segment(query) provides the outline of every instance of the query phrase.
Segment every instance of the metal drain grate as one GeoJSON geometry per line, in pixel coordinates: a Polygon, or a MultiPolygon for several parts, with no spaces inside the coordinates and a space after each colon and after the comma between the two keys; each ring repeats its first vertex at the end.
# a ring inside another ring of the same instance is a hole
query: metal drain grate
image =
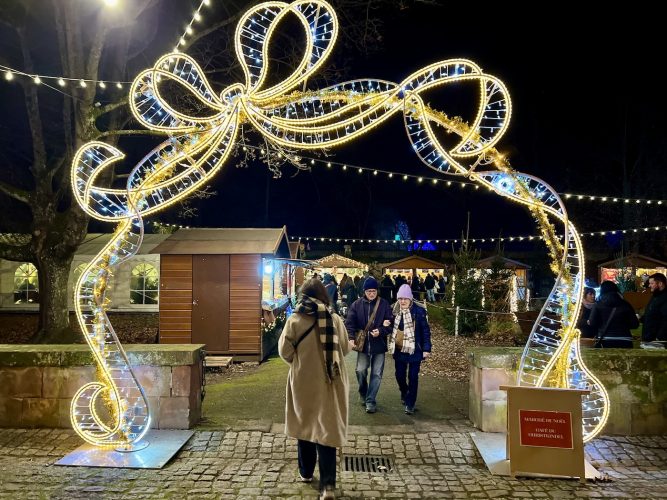
{"type": "Polygon", "coordinates": [[[378,473],[390,473],[394,471],[394,461],[393,457],[385,456],[361,455],[343,455],[343,461],[344,471],[378,473]]]}

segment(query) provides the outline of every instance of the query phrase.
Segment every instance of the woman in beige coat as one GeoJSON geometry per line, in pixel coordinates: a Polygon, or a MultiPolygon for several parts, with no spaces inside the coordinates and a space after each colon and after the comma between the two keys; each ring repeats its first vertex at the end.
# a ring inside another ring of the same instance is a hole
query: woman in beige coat
{"type": "Polygon", "coordinates": [[[320,487],[321,499],[334,499],[336,475],[336,448],[343,446],[346,441],[348,417],[348,376],[344,364],[344,357],[350,350],[347,333],[342,319],[332,311],[328,294],[319,279],[311,279],[302,286],[300,297],[294,312],[287,321],[279,340],[279,355],[290,365],[286,393],[286,419],[285,434],[298,440],[298,462],[300,479],[305,482],[312,481],[316,461],[319,456],[320,487]]]}

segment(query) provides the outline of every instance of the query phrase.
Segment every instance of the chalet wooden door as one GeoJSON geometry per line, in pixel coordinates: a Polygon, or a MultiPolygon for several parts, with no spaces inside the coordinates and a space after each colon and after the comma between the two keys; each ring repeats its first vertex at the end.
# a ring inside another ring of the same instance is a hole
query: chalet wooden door
{"type": "Polygon", "coordinates": [[[220,353],[229,351],[230,284],[230,260],[229,255],[193,255],[193,273],[192,328],[192,343],[199,343],[206,344],[206,350],[210,353],[220,353]]]}
{"type": "Polygon", "coordinates": [[[161,255],[160,260],[161,265],[160,278],[159,307],[159,342],[165,344],[191,343],[192,284],[192,255],[161,255]]]}

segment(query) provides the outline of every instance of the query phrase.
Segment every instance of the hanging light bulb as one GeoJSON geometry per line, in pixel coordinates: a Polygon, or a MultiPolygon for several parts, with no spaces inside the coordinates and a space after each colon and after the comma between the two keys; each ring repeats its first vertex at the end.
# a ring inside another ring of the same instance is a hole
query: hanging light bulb
{"type": "Polygon", "coordinates": [[[59,78],[57,82],[59,86],[64,87],[66,83],[64,79],[63,78],[59,78]]]}
{"type": "Polygon", "coordinates": [[[8,82],[9,81],[13,80],[14,76],[12,72],[10,71],[6,71],[5,74],[5,78],[8,82]]]}
{"type": "Polygon", "coordinates": [[[37,84],[38,85],[42,83],[41,78],[37,75],[36,75],[33,80],[35,84],[37,84]]]}

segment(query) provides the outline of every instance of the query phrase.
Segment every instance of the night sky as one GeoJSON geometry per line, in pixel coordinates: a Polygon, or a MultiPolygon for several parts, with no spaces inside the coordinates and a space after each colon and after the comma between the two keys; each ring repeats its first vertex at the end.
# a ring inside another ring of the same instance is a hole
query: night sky
{"type": "MultiPolygon", "coordinates": [[[[667,185],[664,169],[666,158],[667,107],[658,77],[664,44],[659,17],[640,10],[583,11],[580,3],[514,7],[512,3],[448,3],[442,6],[410,2],[389,2],[374,14],[382,23],[374,50],[365,55],[339,41],[330,64],[347,63],[346,79],[377,78],[399,81],[426,64],[451,58],[468,58],[506,83],[513,102],[513,117],[508,131],[496,147],[508,155],[515,169],[541,177],[560,191],[623,197],[621,177],[623,162],[638,169],[624,195],[645,198],[663,198],[667,185]]],[[[276,227],[287,225],[289,235],[346,237],[391,238],[398,219],[407,222],[412,238],[459,238],[470,212],[471,236],[486,237],[515,234],[536,234],[537,228],[526,210],[490,194],[402,180],[315,166],[311,172],[298,172],[288,165],[276,180],[264,165],[253,161],[248,168],[237,168],[233,157],[211,184],[218,196],[192,202],[200,214],[194,219],[180,219],[175,208],[154,217],[162,222],[204,227],[276,227]]],[[[418,160],[405,133],[402,118],[397,115],[391,121],[344,148],[329,150],[331,161],[417,175],[448,177],[430,170],[418,160]]],[[[589,231],[623,227],[624,220],[640,225],[667,223],[661,211],[650,209],[624,219],[619,211],[571,202],[567,207],[580,230],[589,231]]],[[[153,45],[140,56],[147,66],[174,43],[182,26],[190,19],[189,2],[175,1],[138,22],[154,22],[157,15],[162,27],[153,45]]],[[[478,105],[470,86],[459,85],[426,94],[426,102],[450,115],[471,119],[478,105]]],[[[160,141],[141,138],[122,141],[119,147],[138,159],[160,141]]],[[[232,41],[233,27],[214,34],[223,45],[232,41]]],[[[213,74],[214,88],[219,90],[233,81],[213,74]]],[[[203,22],[203,27],[221,13],[213,6],[203,22]]],[[[11,117],[4,116],[5,127],[11,127],[11,117]]],[[[91,230],[106,230],[106,226],[96,224],[91,230]]],[[[341,29],[346,31],[345,16],[341,16],[341,29]]]]}
{"type": "MultiPolygon", "coordinates": [[[[372,77],[398,81],[419,68],[437,60],[459,57],[471,59],[486,71],[502,79],[510,90],[514,106],[511,126],[497,148],[509,154],[513,167],[544,178],[560,191],[618,195],[623,192],[619,182],[624,132],[628,126],[629,161],[637,159],[633,144],[646,125],[665,128],[665,102],[659,99],[652,57],[658,57],[662,45],[655,22],[642,13],[607,12],[613,21],[602,24],[599,17],[561,8],[539,18],[530,18],[530,12],[480,6],[459,8],[450,4],[446,7],[414,6],[404,9],[388,9],[383,13],[382,42],[377,53],[355,57],[347,78],[372,77]]],[[[256,164],[247,169],[226,168],[214,183],[218,198],[197,203],[201,214],[191,225],[212,226],[287,225],[291,235],[391,238],[396,219],[407,221],[413,237],[434,238],[457,237],[464,228],[468,210],[471,215],[471,234],[481,236],[504,234],[535,234],[536,228],[526,210],[488,194],[386,178],[318,166],[311,172],[297,173],[288,166],[282,178],[274,180],[263,166],[256,164]],[[265,202],[268,182],[268,213],[265,202]],[[373,208],[366,216],[369,201],[373,208]]],[[[418,161],[406,136],[400,115],[343,150],[332,150],[334,161],[420,175],[437,175],[418,161]]],[[[476,108],[473,91],[447,88],[426,100],[451,116],[470,117],[476,108]]],[[[587,228],[590,206],[578,211],[581,230],[603,229],[596,223],[587,228]]],[[[662,197],[664,177],[660,186],[646,186],[644,196],[662,197]]],[[[664,135],[653,134],[659,144],[651,147],[664,149],[664,135]]],[[[610,220],[609,228],[622,226],[621,220],[610,220]]]]}

